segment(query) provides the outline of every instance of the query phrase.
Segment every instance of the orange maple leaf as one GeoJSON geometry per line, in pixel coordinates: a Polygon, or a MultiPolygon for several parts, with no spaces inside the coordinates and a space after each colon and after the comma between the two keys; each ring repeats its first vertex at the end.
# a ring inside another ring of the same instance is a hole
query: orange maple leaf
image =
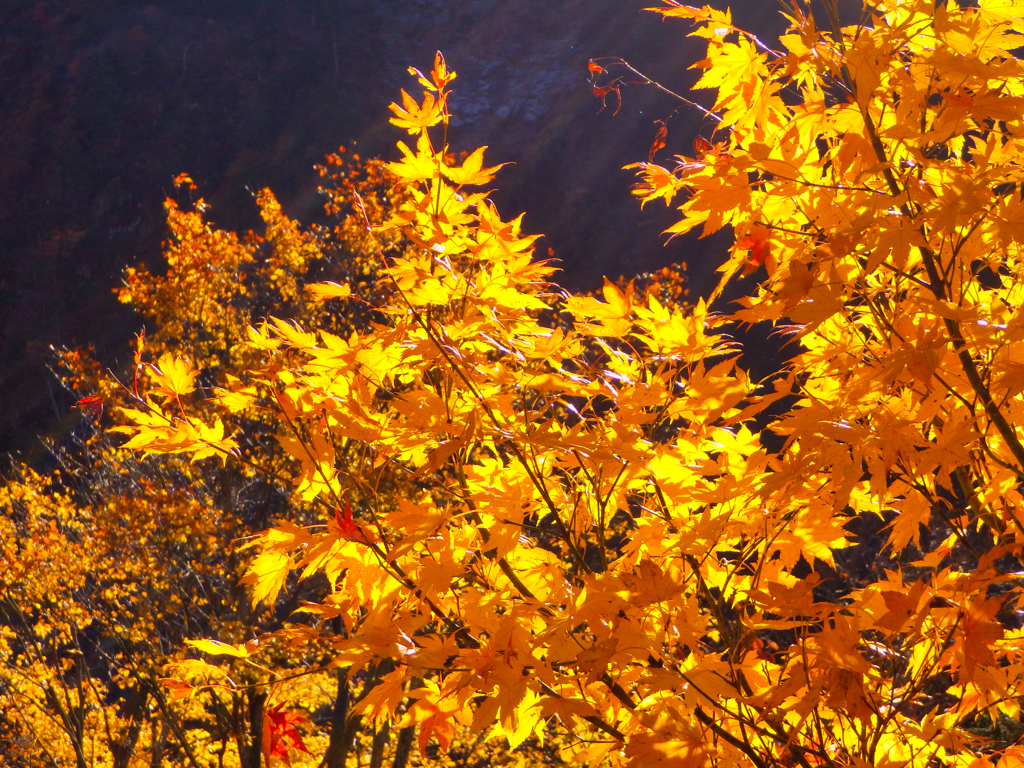
{"type": "Polygon", "coordinates": [[[737,248],[749,250],[749,254],[746,268],[744,270],[744,275],[750,274],[763,264],[770,255],[770,230],[765,226],[755,223],[737,243],[737,248]]]}
{"type": "Polygon", "coordinates": [[[420,723],[419,744],[421,754],[425,754],[426,747],[432,735],[436,739],[442,752],[447,752],[455,731],[455,722],[450,713],[437,708],[420,723]]]}
{"type": "Polygon", "coordinates": [[[963,665],[969,679],[974,679],[977,665],[995,665],[996,661],[993,649],[995,643],[1003,637],[1004,629],[994,617],[1000,607],[1000,600],[993,598],[973,602],[961,621],[962,635],[959,643],[963,658],[963,665]]]}
{"type": "Polygon", "coordinates": [[[649,162],[653,162],[656,153],[665,146],[667,135],[667,127],[664,121],[658,120],[654,123],[661,125],[657,132],[654,140],[649,151],[649,162]]]}

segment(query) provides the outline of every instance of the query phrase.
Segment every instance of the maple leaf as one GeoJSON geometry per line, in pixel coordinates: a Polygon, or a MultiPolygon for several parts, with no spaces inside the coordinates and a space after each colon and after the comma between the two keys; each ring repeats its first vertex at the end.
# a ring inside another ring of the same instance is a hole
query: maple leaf
{"type": "Polygon", "coordinates": [[[332,282],[324,283],[306,285],[306,289],[312,293],[321,301],[325,301],[330,298],[344,298],[351,295],[351,290],[349,286],[332,282]]]}
{"type": "Polygon", "coordinates": [[[197,188],[189,174],[183,173],[175,177],[172,182],[174,186],[179,187],[186,184],[190,190],[196,190],[197,188]]]}
{"type": "Polygon", "coordinates": [[[420,134],[415,152],[402,142],[397,144],[404,157],[401,161],[388,163],[386,167],[390,172],[403,179],[410,181],[416,181],[434,178],[439,173],[437,159],[430,146],[429,140],[425,134],[420,134]]]}
{"type": "Polygon", "coordinates": [[[169,352],[165,352],[156,363],[149,366],[151,374],[158,386],[153,389],[154,393],[171,399],[175,399],[194,390],[193,382],[200,371],[190,368],[186,362],[169,352]]]}
{"type": "Polygon", "coordinates": [[[701,160],[705,155],[715,152],[716,148],[710,141],[701,136],[696,136],[693,143],[696,159],[701,160]]]}
{"type": "Polygon", "coordinates": [[[667,727],[653,732],[641,733],[631,739],[626,750],[626,756],[631,760],[626,764],[631,768],[699,768],[708,764],[707,746],[697,733],[683,734],[671,732],[667,727]]]}
{"type": "Polygon", "coordinates": [[[754,224],[748,229],[746,234],[736,243],[736,248],[749,251],[749,255],[743,274],[749,274],[765,263],[771,252],[770,241],[770,230],[762,225],[754,224]]]}
{"type": "Polygon", "coordinates": [[[411,134],[417,134],[423,132],[427,128],[437,124],[444,118],[444,107],[443,102],[438,100],[430,93],[425,94],[422,106],[403,89],[401,93],[402,103],[401,107],[394,103],[390,105],[390,109],[395,113],[395,117],[390,118],[390,123],[405,129],[411,134]]]}
{"type": "Polygon", "coordinates": [[[649,151],[649,162],[653,162],[656,153],[666,145],[667,127],[664,121],[660,121],[655,121],[655,123],[660,125],[653,142],[649,151]]]}
{"type": "Polygon", "coordinates": [[[283,710],[283,705],[277,705],[273,707],[264,707],[263,715],[262,752],[267,765],[271,764],[271,758],[282,758],[286,764],[290,765],[289,749],[294,749],[304,753],[309,753],[295,725],[308,719],[297,713],[283,710]]]}
{"type": "Polygon", "coordinates": [[[292,569],[292,558],[285,552],[269,550],[263,552],[252,561],[245,576],[241,579],[240,583],[253,585],[251,597],[252,605],[255,606],[265,599],[271,604],[275,602],[280,590],[285,586],[288,576],[292,569]]]}
{"type": "Polygon", "coordinates": [[[1000,610],[1000,601],[993,598],[984,599],[978,598],[972,602],[961,620],[962,631],[958,644],[961,653],[962,663],[968,680],[974,680],[979,666],[994,665],[996,661],[993,649],[996,642],[1003,637],[1004,629],[994,615],[1000,610]]]}
{"type": "Polygon", "coordinates": [[[642,207],[652,200],[660,198],[668,205],[676,194],[686,187],[674,173],[663,167],[650,163],[638,163],[625,167],[641,169],[637,173],[643,175],[643,181],[632,186],[631,193],[640,198],[642,207]]]}
{"type": "Polygon", "coordinates": [[[346,501],[343,510],[335,509],[335,518],[339,531],[340,535],[347,539],[354,540],[357,536],[362,540],[362,528],[354,521],[350,502],[346,501]]]}
{"type": "Polygon", "coordinates": [[[433,82],[438,89],[445,87],[448,83],[456,77],[456,72],[448,70],[444,57],[440,51],[436,51],[432,73],[433,82]]]}
{"type": "Polygon", "coordinates": [[[463,707],[456,696],[443,694],[438,684],[433,680],[424,680],[424,685],[409,694],[413,701],[400,722],[400,727],[406,727],[414,724],[419,726],[419,735],[418,742],[421,754],[426,754],[427,746],[431,738],[436,738],[441,751],[447,751],[455,734],[457,717],[461,719],[463,707]]]}
{"type": "Polygon", "coordinates": [[[909,593],[905,593],[899,590],[889,590],[881,593],[888,612],[877,621],[878,626],[891,632],[898,632],[913,618],[918,609],[925,586],[925,581],[921,579],[917,580],[909,593]]]}
{"type": "Polygon", "coordinates": [[[482,167],[483,154],[486,147],[479,147],[465,159],[462,165],[458,167],[441,166],[441,173],[458,186],[487,184],[492,180],[494,175],[506,162],[486,169],[482,167]]]}
{"type": "Polygon", "coordinates": [[[102,414],[104,406],[103,398],[100,394],[79,399],[74,406],[78,408],[85,414],[91,417],[98,417],[102,414]]]}
{"type": "Polygon", "coordinates": [[[166,697],[169,702],[175,702],[190,699],[196,692],[195,687],[188,682],[172,678],[160,678],[158,682],[167,690],[166,697]]]}
{"type": "Polygon", "coordinates": [[[142,329],[136,336],[133,353],[134,361],[132,391],[137,399],[142,399],[139,390],[139,379],[140,373],[143,369],[142,357],[145,344],[145,329],[142,329]]]}
{"type": "Polygon", "coordinates": [[[438,50],[435,54],[433,69],[431,71],[431,79],[429,79],[418,69],[414,67],[409,67],[408,72],[417,77],[418,82],[425,88],[441,93],[447,84],[457,76],[455,72],[448,69],[442,53],[438,50]]]}
{"type": "Polygon", "coordinates": [[[421,754],[426,754],[426,748],[431,738],[436,738],[441,751],[447,751],[455,732],[455,723],[450,713],[436,706],[421,720],[419,728],[419,738],[418,742],[421,754]]]}
{"type": "Polygon", "coordinates": [[[662,0],[671,7],[665,8],[649,8],[644,10],[656,12],[668,17],[678,17],[700,22],[731,28],[731,13],[727,10],[723,12],[706,5],[700,8],[684,5],[674,0],[662,0]]]}
{"type": "Polygon", "coordinates": [[[593,92],[594,96],[601,99],[602,106],[598,113],[602,112],[607,107],[606,100],[609,93],[614,93],[616,98],[616,107],[613,113],[613,116],[617,115],[621,108],[622,101],[619,85],[614,85],[602,86],[603,87],[593,86],[593,92]]]}
{"type": "Polygon", "coordinates": [[[230,413],[236,413],[244,410],[252,406],[256,401],[255,388],[246,388],[241,386],[235,389],[216,389],[215,401],[227,409],[230,413]]]}
{"type": "Polygon", "coordinates": [[[185,640],[186,644],[202,652],[212,655],[227,655],[239,658],[247,658],[253,654],[260,643],[256,640],[251,641],[243,645],[234,645],[207,639],[201,639],[199,640],[185,640]]]}

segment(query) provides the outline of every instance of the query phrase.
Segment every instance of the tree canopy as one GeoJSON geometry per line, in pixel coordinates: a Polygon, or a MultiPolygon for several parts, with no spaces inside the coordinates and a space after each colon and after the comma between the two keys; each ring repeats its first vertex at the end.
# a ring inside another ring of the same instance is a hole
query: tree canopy
{"type": "MultiPolygon", "coordinates": [[[[424,92],[393,104],[392,122],[410,135],[371,180],[345,181],[328,203],[349,213],[335,233],[301,229],[263,192],[265,236],[238,239],[170,206],[169,282],[130,272],[124,294],[156,317],[166,337],[138,344],[132,381],[102,391],[128,441],[105,449],[101,466],[123,461],[166,477],[182,499],[219,491],[208,506],[227,512],[255,486],[279,500],[246,526],[244,546],[213,566],[220,579],[241,576],[249,601],[160,657],[162,681],[144,689],[209,720],[230,700],[249,729],[206,726],[202,756],[183,735],[174,743],[194,766],[230,758],[246,766],[280,758],[343,766],[362,722],[372,765],[381,765],[391,728],[395,765],[405,765],[414,737],[424,760],[481,738],[489,760],[619,766],[1010,766],[1024,759],[1020,713],[1024,642],[1018,610],[1022,565],[1022,271],[1024,66],[1018,57],[1024,16],[1014,0],[968,3],[883,0],[864,5],[859,23],[842,27],[834,0],[821,18],[794,0],[779,51],[734,25],[729,12],[667,2],[657,13],[689,21],[708,47],[697,89],[715,89],[708,134],[694,141],[695,154],[655,163],[663,132],[637,171],[636,197],[679,207],[671,235],[731,227],[735,236],[716,292],[692,305],[634,285],[606,283],[601,295],[567,295],[517,219],[503,219],[487,196],[499,166],[486,167],[483,147],[457,158],[449,147],[451,71],[439,53],[430,72],[410,71],[424,92]],[[764,380],[750,376],[742,329],[767,323],[793,354],[764,380]],[[300,711],[332,706],[334,721],[308,756],[300,711]],[[738,303],[720,297],[737,279],[750,288],[738,303]]],[[[31,476],[10,489],[11,568],[20,567],[43,542],[65,549],[100,530],[60,489],[31,476]]],[[[65,745],[86,717],[84,675],[97,670],[67,650],[29,652],[9,616],[48,632],[52,614],[31,579],[4,596],[6,659],[48,665],[49,685],[81,713],[54,718],[65,745]]],[[[598,60],[590,65],[598,97],[621,96],[622,77],[598,60]]],[[[6,721],[33,727],[15,683],[5,683],[6,721]]],[[[148,488],[130,496],[152,516],[170,508],[148,488]]],[[[164,593],[182,585],[176,572],[158,568],[164,593]]],[[[213,554],[228,549],[216,519],[213,554]]],[[[47,693],[32,706],[54,712],[47,693]]]]}

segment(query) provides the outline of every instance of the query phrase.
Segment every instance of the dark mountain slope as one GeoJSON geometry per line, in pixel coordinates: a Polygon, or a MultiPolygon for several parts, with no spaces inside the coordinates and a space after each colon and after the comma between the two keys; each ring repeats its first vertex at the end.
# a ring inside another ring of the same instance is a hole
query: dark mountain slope
{"type": "MultiPolygon", "coordinates": [[[[363,155],[389,154],[400,134],[387,123],[387,106],[401,87],[414,88],[406,66],[429,67],[436,48],[460,74],[455,83],[453,149],[488,144],[490,162],[515,161],[500,174],[496,201],[505,216],[525,211],[528,230],[543,233],[566,269],[562,280],[568,288],[594,288],[603,275],[631,274],[686,259],[696,288],[706,286],[715,259],[703,255],[705,243],[679,240],[664,248],[659,232],[672,221],[671,212],[651,207],[642,213],[627,192],[632,178],[621,166],[645,157],[659,120],[676,105],[650,88],[629,86],[619,115],[600,108],[587,83],[586,61],[593,56],[622,56],[652,77],[677,90],[686,88],[697,75],[686,70],[702,50],[684,38],[688,27],[639,10],[647,3],[633,0],[462,0],[442,3],[423,0],[167,0],[146,5],[130,0],[4,0],[0,13],[0,449],[26,448],[34,434],[52,432],[68,414],[68,402],[52,391],[45,368],[49,344],[92,344],[113,365],[138,324],[111,294],[124,266],[141,261],[158,265],[163,228],[162,201],[175,174],[191,173],[221,226],[244,229],[259,225],[250,191],[271,185],[289,213],[308,222],[320,214],[313,165],[338,146],[354,141],[363,155]]],[[[768,34],[780,24],[773,4],[749,1],[733,6],[737,23],[768,34]]],[[[697,132],[711,133],[698,114],[674,118],[665,153],[687,152],[697,132]]]]}

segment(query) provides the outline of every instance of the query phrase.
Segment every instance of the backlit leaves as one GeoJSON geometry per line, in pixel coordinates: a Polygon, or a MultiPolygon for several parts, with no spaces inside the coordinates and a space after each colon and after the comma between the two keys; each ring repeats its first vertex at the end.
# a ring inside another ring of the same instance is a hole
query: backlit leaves
{"type": "MultiPolygon", "coordinates": [[[[834,2],[820,19],[796,2],[781,52],[735,27],[727,12],[669,4],[662,14],[687,19],[707,46],[698,87],[716,89],[716,134],[669,167],[640,163],[637,197],[681,201],[672,233],[734,231],[712,299],[686,308],[607,281],[599,296],[564,296],[549,284],[552,266],[532,261],[532,240],[470,187],[492,182],[480,148],[458,163],[447,148],[447,84],[454,77],[438,54],[419,101],[404,92],[393,121],[416,138],[388,168],[401,194],[377,222],[363,203],[353,221],[382,281],[322,284],[301,295],[284,276],[271,279],[284,298],[313,293],[316,307],[371,304],[372,320],[337,333],[312,315],[223,330],[245,371],[225,380],[212,403],[199,399],[192,367],[169,353],[147,368],[128,418],[129,450],[260,459],[312,519],[279,519],[247,543],[249,598],[269,606],[321,573],[324,592],[302,606],[320,625],[287,627],[260,640],[316,648],[333,664],[376,680],[358,706],[370,721],[418,727],[420,749],[451,747],[464,727],[521,746],[555,717],[571,736],[561,753],[580,762],[612,766],[967,765],[992,761],[1007,743],[977,737],[980,719],[1017,718],[1024,668],[1018,617],[1024,449],[1014,427],[1024,421],[1021,375],[1021,131],[1019,62],[1008,53],[1020,22],[1003,6],[890,2],[872,5],[858,26],[840,28],[834,2]],[[771,324],[791,341],[793,357],[763,382],[751,376],[736,325],[771,324]],[[280,454],[243,453],[245,430],[228,435],[233,417],[259,409],[270,415],[260,434],[280,454]],[[717,301],[730,279],[755,274],[764,278],[732,306],[717,301]]],[[[179,220],[171,257],[194,258],[179,243],[199,243],[226,263],[247,264],[257,250],[188,216],[179,220]]],[[[267,197],[268,239],[292,271],[314,258],[320,245],[285,220],[267,197]]],[[[285,758],[297,719],[278,705],[266,710],[264,753],[285,758]]],[[[194,648],[249,663],[249,646],[224,641],[194,648]]],[[[175,674],[189,685],[221,675],[194,659],[175,674]]]]}

